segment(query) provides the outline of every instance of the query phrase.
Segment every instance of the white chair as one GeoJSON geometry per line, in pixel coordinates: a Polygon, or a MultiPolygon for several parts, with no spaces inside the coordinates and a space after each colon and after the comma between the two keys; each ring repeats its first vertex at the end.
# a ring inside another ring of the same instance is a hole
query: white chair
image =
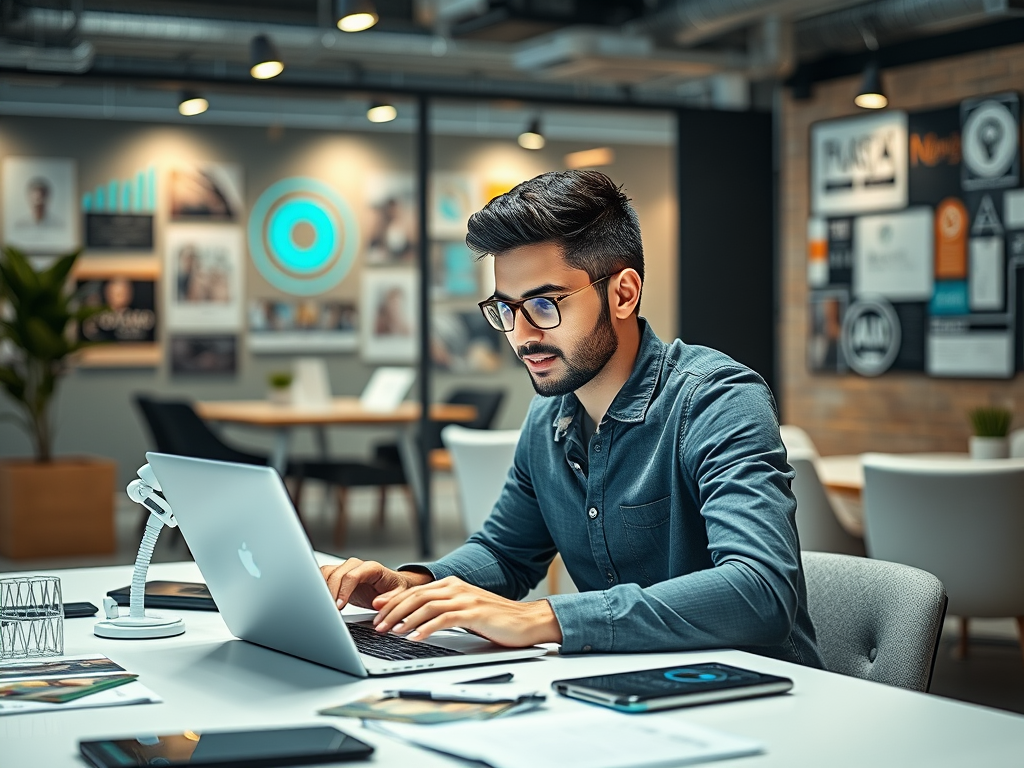
{"type": "Polygon", "coordinates": [[[511,467],[520,434],[519,430],[470,429],[456,425],[448,425],[441,430],[441,440],[451,454],[453,474],[457,483],[462,521],[468,535],[479,530],[491,512],[499,497],[511,467]]]}
{"type": "MultiPolygon", "coordinates": [[[[867,453],[863,458],[865,476],[864,505],[867,550],[870,557],[902,563],[933,573],[943,582],[949,598],[949,613],[961,617],[1015,617],[1024,646],[1024,459],[992,460],[936,460],[867,453]]],[[[961,648],[966,651],[966,622],[962,623],[961,648]]]]}
{"type": "Polygon", "coordinates": [[[780,429],[790,464],[796,472],[792,487],[797,500],[796,520],[801,549],[823,552],[864,556],[865,552],[863,541],[846,531],[839,522],[834,503],[821,482],[816,466],[818,455],[810,438],[804,430],[790,425],[784,425],[780,429]]]}
{"type": "Polygon", "coordinates": [[[1024,458],[1024,429],[1018,429],[1012,431],[1009,435],[1009,454],[1011,458],[1024,458]]]}
{"type": "MultiPolygon", "coordinates": [[[[460,509],[465,530],[469,535],[481,529],[498,499],[512,465],[520,430],[492,430],[470,429],[455,425],[448,425],[441,430],[441,440],[451,455],[452,469],[458,488],[460,509]]],[[[561,557],[557,556],[548,569],[548,592],[555,595],[560,591],[561,557]]]]}

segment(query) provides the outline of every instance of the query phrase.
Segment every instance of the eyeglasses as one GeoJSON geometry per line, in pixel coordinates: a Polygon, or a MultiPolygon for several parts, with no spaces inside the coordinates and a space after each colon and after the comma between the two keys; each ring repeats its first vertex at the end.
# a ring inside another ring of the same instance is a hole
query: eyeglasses
{"type": "Polygon", "coordinates": [[[537,329],[548,330],[555,328],[562,322],[558,303],[572,296],[614,276],[617,272],[600,278],[586,286],[566,294],[550,297],[538,296],[519,301],[510,301],[492,298],[479,303],[482,313],[490,325],[497,330],[507,333],[514,329],[516,309],[520,311],[527,321],[537,329]]]}

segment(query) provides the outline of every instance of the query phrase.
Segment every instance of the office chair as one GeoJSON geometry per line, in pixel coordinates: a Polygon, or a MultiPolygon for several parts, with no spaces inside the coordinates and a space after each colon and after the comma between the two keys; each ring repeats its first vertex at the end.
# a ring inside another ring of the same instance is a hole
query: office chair
{"type": "MultiPolygon", "coordinates": [[[[490,430],[472,429],[457,425],[448,425],[441,430],[441,440],[451,454],[453,474],[457,483],[460,513],[465,531],[468,535],[480,530],[498,500],[512,465],[521,430],[490,430]]],[[[561,558],[557,556],[548,568],[548,592],[556,595],[560,589],[561,558]]]]}
{"type": "Polygon", "coordinates": [[[788,455],[788,460],[795,472],[792,489],[797,501],[796,519],[801,549],[862,556],[866,554],[863,540],[849,533],[839,522],[836,512],[836,505],[841,502],[828,492],[821,481],[816,466],[818,454],[811,439],[803,429],[789,425],[784,425],[779,429],[788,455]]]}
{"type": "MultiPolygon", "coordinates": [[[[247,452],[236,448],[223,441],[196,412],[187,401],[159,400],[146,395],[135,395],[135,401],[148,427],[154,444],[159,452],[206,459],[267,466],[269,459],[267,455],[247,452]]],[[[404,473],[398,468],[353,460],[303,460],[289,461],[284,474],[290,485],[290,494],[297,513],[300,509],[301,495],[304,481],[310,479],[324,482],[335,488],[338,508],[333,540],[337,546],[343,546],[347,527],[347,491],[349,487],[368,485],[379,486],[400,485],[405,483],[404,473]]]]}
{"type": "Polygon", "coordinates": [[[828,671],[922,692],[928,691],[947,602],[942,582],[932,574],[907,565],[833,553],[803,551],[802,559],[807,588],[808,609],[815,628],[819,648],[828,671]]]}
{"type": "MultiPolygon", "coordinates": [[[[471,405],[476,409],[476,417],[472,422],[458,424],[463,427],[476,430],[488,430],[493,426],[505,395],[504,390],[463,388],[454,390],[445,401],[447,404],[471,405]]],[[[451,470],[453,461],[450,454],[444,446],[441,436],[441,431],[452,423],[448,422],[437,422],[431,421],[429,425],[426,439],[423,443],[432,469],[451,470]]],[[[390,467],[400,473],[401,481],[396,484],[407,485],[400,457],[399,447],[394,442],[376,445],[374,452],[374,463],[379,466],[390,467]]],[[[382,527],[384,523],[385,506],[382,500],[379,508],[378,525],[382,527]]]]}
{"type": "Polygon", "coordinates": [[[863,459],[865,476],[864,499],[867,550],[870,557],[904,563],[933,573],[941,579],[949,596],[949,612],[961,618],[959,654],[967,654],[968,617],[1015,617],[1024,650],[1024,459],[978,460],[930,459],[867,453],[863,459]]]}

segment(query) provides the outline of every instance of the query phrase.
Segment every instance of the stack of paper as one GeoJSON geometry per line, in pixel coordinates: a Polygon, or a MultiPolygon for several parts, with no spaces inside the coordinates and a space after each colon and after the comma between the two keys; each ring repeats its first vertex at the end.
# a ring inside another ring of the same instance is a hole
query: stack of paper
{"type": "Polygon", "coordinates": [[[484,762],[496,768],[564,768],[567,764],[593,768],[654,768],[658,766],[677,766],[756,754],[764,751],[761,743],[687,722],[676,715],[642,715],[605,712],[587,708],[558,714],[546,713],[428,726],[377,721],[367,722],[367,726],[418,745],[471,760],[484,762]]]}
{"type": "Polygon", "coordinates": [[[156,703],[162,700],[137,680],[137,675],[131,674],[101,654],[0,663],[0,715],[31,712],[114,706],[141,703],[156,703]]]}

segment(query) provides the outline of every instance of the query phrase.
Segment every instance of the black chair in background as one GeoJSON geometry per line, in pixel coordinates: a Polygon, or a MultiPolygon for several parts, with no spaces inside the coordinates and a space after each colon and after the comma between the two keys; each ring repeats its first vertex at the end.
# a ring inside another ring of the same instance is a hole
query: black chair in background
{"type": "MultiPolygon", "coordinates": [[[[449,404],[468,405],[475,407],[477,416],[473,421],[460,423],[463,427],[475,429],[489,429],[493,427],[505,395],[505,390],[462,388],[453,391],[445,401],[449,404]]],[[[455,422],[441,421],[431,421],[429,426],[425,445],[432,469],[446,471],[451,471],[451,458],[441,439],[440,433],[443,428],[455,422]]],[[[375,446],[374,458],[377,465],[390,467],[400,472],[401,482],[408,488],[401,462],[399,446],[393,442],[375,446]]],[[[382,498],[378,513],[378,526],[384,526],[385,507],[382,488],[382,498]]]]}
{"type": "MultiPolygon", "coordinates": [[[[135,401],[148,427],[157,451],[175,455],[266,466],[269,462],[269,456],[240,450],[223,441],[198,414],[188,401],[160,400],[144,395],[135,395],[135,401]]],[[[386,486],[407,484],[400,463],[397,467],[390,464],[344,460],[334,461],[302,459],[288,462],[284,475],[290,485],[290,493],[297,512],[299,512],[303,482],[308,479],[324,482],[335,488],[338,508],[334,534],[335,546],[343,546],[347,527],[347,488],[362,486],[381,486],[382,505],[386,486]]]]}

